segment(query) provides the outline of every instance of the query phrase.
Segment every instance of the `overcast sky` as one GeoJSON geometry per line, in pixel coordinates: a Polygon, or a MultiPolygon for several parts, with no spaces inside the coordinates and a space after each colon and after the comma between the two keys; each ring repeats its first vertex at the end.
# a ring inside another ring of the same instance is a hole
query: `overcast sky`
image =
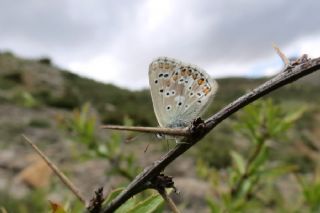
{"type": "Polygon", "coordinates": [[[282,65],[280,60],[272,48],[273,41],[289,56],[297,56],[303,53],[307,53],[311,56],[320,56],[320,18],[319,11],[320,1],[305,0],[301,1],[278,0],[258,1],[234,0],[225,1],[203,0],[120,0],[116,1],[98,0],[85,1],[71,0],[58,0],[54,1],[38,0],[0,0],[0,50],[9,50],[23,57],[35,57],[48,56],[60,67],[94,79],[133,89],[148,87],[148,65],[155,58],[159,56],[167,56],[176,58],[189,63],[196,64],[204,69],[214,77],[233,76],[253,76],[270,75],[280,69],[282,65]]]}

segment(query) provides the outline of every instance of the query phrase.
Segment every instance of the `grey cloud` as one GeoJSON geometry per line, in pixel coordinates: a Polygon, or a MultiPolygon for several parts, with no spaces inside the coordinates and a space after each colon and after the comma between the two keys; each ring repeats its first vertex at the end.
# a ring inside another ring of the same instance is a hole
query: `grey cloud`
{"type": "Polygon", "coordinates": [[[320,17],[318,13],[320,2],[310,1],[298,1],[294,2],[288,1],[256,1],[256,4],[244,4],[245,1],[233,1],[231,5],[223,8],[220,12],[221,19],[218,24],[208,28],[208,32],[203,37],[198,44],[200,50],[207,49],[206,60],[210,58],[216,58],[222,60],[233,60],[237,61],[250,60],[265,56],[270,52],[272,42],[276,42],[279,46],[285,46],[302,37],[314,34],[319,34],[320,30],[317,26],[320,21],[320,17]]]}
{"type": "Polygon", "coordinates": [[[30,0],[12,1],[1,1],[0,12],[0,36],[2,40],[20,40],[31,43],[33,45],[45,46],[50,52],[50,48],[77,53],[77,51],[84,51],[92,53],[102,48],[102,42],[106,46],[112,43],[114,39],[121,30],[126,27],[126,19],[133,15],[134,7],[137,5],[130,1],[90,1],[81,3],[78,1],[46,1],[38,0],[28,1],[30,0]]]}

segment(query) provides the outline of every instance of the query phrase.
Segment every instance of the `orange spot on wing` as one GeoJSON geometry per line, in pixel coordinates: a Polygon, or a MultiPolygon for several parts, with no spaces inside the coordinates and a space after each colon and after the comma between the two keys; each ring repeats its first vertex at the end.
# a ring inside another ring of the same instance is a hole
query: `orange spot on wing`
{"type": "Polygon", "coordinates": [[[198,80],[198,85],[202,85],[204,83],[204,79],[202,78],[198,80]]]}
{"type": "Polygon", "coordinates": [[[206,86],[207,87],[204,87],[202,91],[205,93],[206,96],[211,90],[210,88],[206,86]]]}

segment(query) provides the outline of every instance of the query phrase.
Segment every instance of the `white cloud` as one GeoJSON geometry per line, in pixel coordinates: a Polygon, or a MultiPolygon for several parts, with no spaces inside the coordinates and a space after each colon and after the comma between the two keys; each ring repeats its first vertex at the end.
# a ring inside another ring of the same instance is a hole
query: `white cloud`
{"type": "Polygon", "coordinates": [[[113,82],[117,84],[123,84],[123,76],[121,76],[121,71],[124,67],[111,55],[100,55],[85,61],[75,61],[68,64],[68,69],[69,69],[81,75],[92,78],[99,81],[108,82],[113,82]]]}

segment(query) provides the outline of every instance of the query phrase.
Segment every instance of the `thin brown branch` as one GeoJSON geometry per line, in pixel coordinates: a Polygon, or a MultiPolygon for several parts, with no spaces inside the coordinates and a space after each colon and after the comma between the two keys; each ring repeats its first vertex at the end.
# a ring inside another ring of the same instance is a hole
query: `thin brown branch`
{"type": "Polygon", "coordinates": [[[187,136],[191,133],[189,133],[187,128],[182,129],[180,128],[170,128],[152,127],[136,127],[126,126],[108,125],[104,125],[100,127],[103,129],[121,130],[132,131],[148,133],[158,133],[167,135],[178,136],[187,136]]]}
{"type": "Polygon", "coordinates": [[[5,208],[1,206],[0,209],[1,213],[8,213],[5,208]]]}
{"type": "Polygon", "coordinates": [[[240,109],[253,102],[263,96],[302,77],[314,72],[320,70],[320,58],[316,58],[298,65],[285,67],[286,69],[271,79],[255,89],[246,94],[229,104],[207,120],[202,124],[190,127],[190,135],[183,140],[187,143],[181,143],[167,153],[148,167],[143,170],[127,187],[127,188],[118,195],[108,206],[103,209],[103,212],[113,212],[132,196],[147,188],[146,184],[153,178],[166,168],[173,161],[198,142],[204,136],[212,130],[216,126],[224,120],[240,109]]]}
{"type": "Polygon", "coordinates": [[[167,193],[165,189],[161,190],[158,190],[159,193],[168,205],[172,212],[175,213],[180,213],[179,209],[177,207],[173,201],[167,193]]]}
{"type": "Polygon", "coordinates": [[[78,199],[85,205],[86,205],[86,202],[84,198],[81,194],[80,192],[75,186],[62,172],[37,146],[27,137],[24,135],[22,135],[25,140],[39,155],[47,164],[59,178],[67,188],[69,188],[78,199]]]}

